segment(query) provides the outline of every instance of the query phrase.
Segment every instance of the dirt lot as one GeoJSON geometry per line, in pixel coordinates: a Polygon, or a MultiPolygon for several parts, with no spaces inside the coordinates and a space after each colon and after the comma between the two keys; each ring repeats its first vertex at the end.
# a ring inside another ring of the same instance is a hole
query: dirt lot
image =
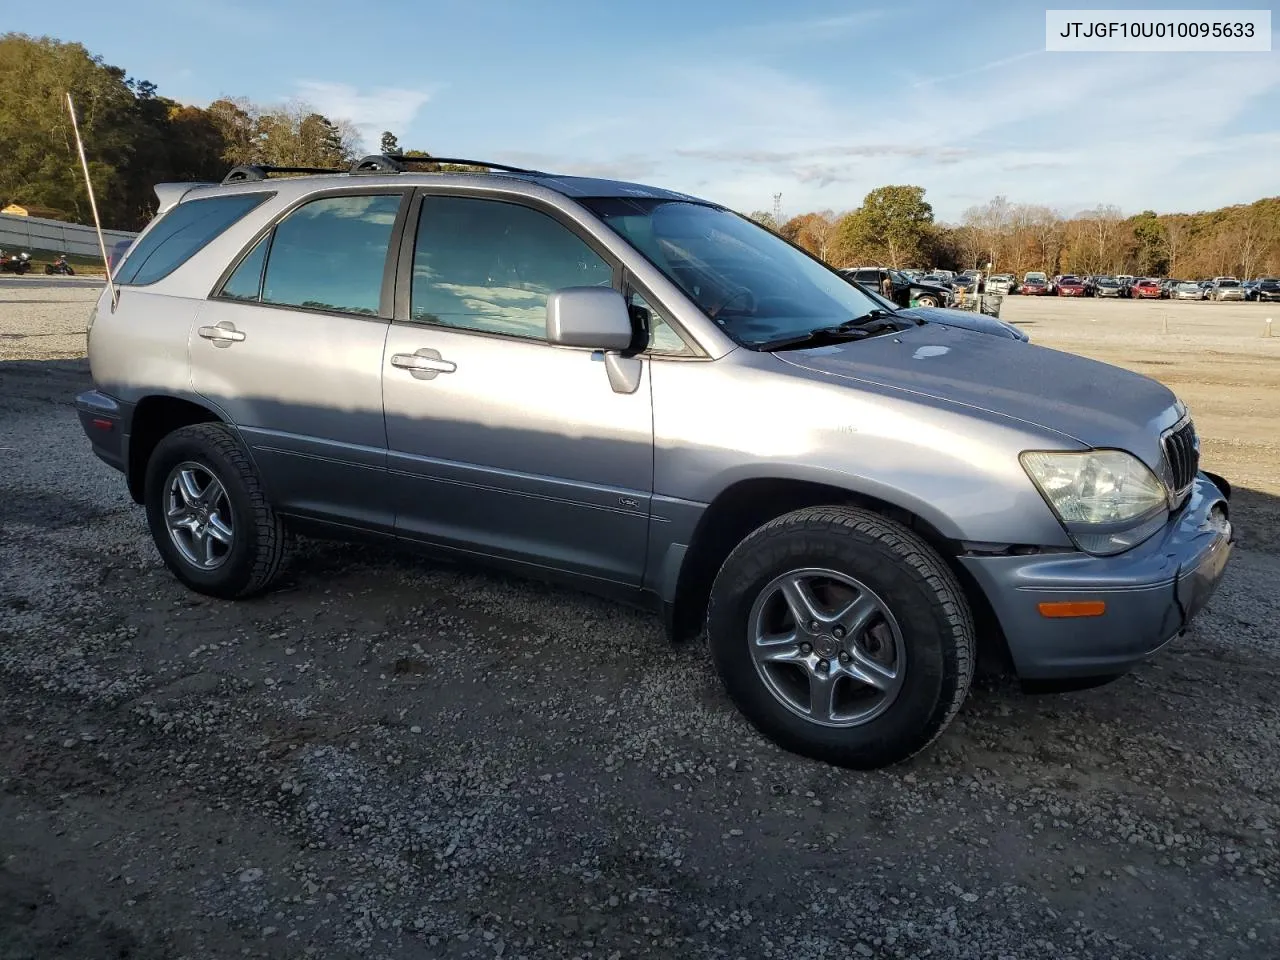
{"type": "Polygon", "coordinates": [[[1091,354],[1160,377],[1189,399],[1205,437],[1206,465],[1235,481],[1242,542],[1223,587],[1192,632],[1131,676],[1088,693],[1028,698],[1008,684],[983,683],[938,746],[909,766],[866,775],[787,756],[758,738],[730,707],[697,646],[671,648],[653,620],[573,593],[353,546],[306,543],[282,589],[258,601],[224,605],[185,592],[163,569],[119,477],[89,455],[68,400],[89,382],[80,339],[92,289],[38,281],[0,284],[0,813],[0,958],[341,957],[688,957],[1255,958],[1280,956],[1280,713],[1278,455],[1280,340],[1259,337],[1267,306],[1006,300],[1005,317],[1026,324],[1035,341],[1091,354]]]}

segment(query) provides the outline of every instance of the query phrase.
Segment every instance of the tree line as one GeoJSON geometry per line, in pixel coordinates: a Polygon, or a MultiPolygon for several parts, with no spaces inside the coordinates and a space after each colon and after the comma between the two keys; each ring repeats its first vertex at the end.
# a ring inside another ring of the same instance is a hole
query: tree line
{"type": "Polygon", "coordinates": [[[1280,274],[1280,196],[1200,213],[1158,214],[1150,209],[1129,217],[1113,206],[1102,206],[1067,215],[1048,206],[1010,202],[1004,195],[965,211],[958,223],[937,223],[923,187],[895,184],[870,190],[860,207],[840,215],[829,210],[799,214],[777,223],[773,214],[760,210],[749,215],[813,254],[838,266],[873,265],[959,269],[977,268],[1020,275],[1032,269],[1048,273],[1113,274],[1191,278],[1231,275],[1243,278],[1280,274]]]}
{"type": "MultiPolygon", "coordinates": [[[[139,230],[155,211],[154,183],[169,181],[220,181],[233,165],[254,163],[321,168],[348,167],[358,158],[361,138],[349,118],[328,118],[303,101],[263,106],[242,97],[223,97],[203,108],[183,104],[160,95],[154,84],[134,78],[78,44],[8,32],[0,35],[0,114],[0,207],[17,202],[34,215],[83,223],[90,222],[91,213],[64,99],[66,91],[73,96],[103,224],[108,228],[139,230]]],[[[382,147],[400,151],[394,134],[384,132],[382,147]]],[[[428,158],[426,151],[408,150],[405,154],[428,158]]]]}

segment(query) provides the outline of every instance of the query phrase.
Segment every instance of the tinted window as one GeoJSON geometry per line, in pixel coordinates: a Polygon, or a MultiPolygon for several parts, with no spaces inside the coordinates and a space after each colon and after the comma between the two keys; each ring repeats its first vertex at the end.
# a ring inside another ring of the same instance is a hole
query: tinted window
{"type": "Polygon", "coordinates": [[[262,276],[267,252],[270,242],[269,234],[259,241],[236,269],[223,288],[220,295],[229,299],[257,301],[261,293],[262,276]]]}
{"type": "Polygon", "coordinates": [[[717,207],[683,201],[615,197],[584,200],[608,225],[682,289],[699,308],[739,343],[755,345],[859,318],[878,305],[844,277],[753,222],[717,207]]]}
{"type": "Polygon", "coordinates": [[[515,204],[468,198],[430,197],[422,205],[416,241],[411,294],[412,319],[474,330],[541,339],[545,338],[547,300],[553,291],[572,286],[610,286],[613,269],[574,234],[547,214],[515,204]]]}
{"type": "Polygon", "coordinates": [[[391,236],[401,197],[397,195],[352,195],[312,200],[295,210],[276,226],[267,261],[261,302],[375,316],[379,311],[383,278],[391,236]]]}
{"type": "Polygon", "coordinates": [[[635,321],[648,331],[647,350],[654,353],[669,355],[693,355],[693,351],[670,325],[662,313],[652,306],[646,298],[637,291],[628,290],[628,304],[635,321]]]}
{"type": "Polygon", "coordinates": [[[175,270],[216,237],[267,198],[269,194],[261,192],[196,199],[179,203],[163,215],[136,245],[115,275],[115,282],[123,284],[146,284],[158,281],[175,270]]]}

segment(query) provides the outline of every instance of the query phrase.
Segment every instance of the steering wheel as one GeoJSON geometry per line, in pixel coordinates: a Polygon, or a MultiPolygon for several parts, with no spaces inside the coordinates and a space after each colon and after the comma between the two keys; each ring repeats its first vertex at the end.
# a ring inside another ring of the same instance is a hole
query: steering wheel
{"type": "Polygon", "coordinates": [[[718,305],[711,313],[712,319],[718,319],[728,306],[745,298],[744,308],[747,313],[754,313],[757,307],[757,300],[753,292],[748,288],[744,287],[732,294],[718,305]]]}

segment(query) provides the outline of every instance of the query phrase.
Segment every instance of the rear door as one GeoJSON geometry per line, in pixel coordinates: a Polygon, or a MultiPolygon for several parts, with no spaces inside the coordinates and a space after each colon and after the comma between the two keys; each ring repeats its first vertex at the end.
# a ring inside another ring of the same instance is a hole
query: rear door
{"type": "Polygon", "coordinates": [[[406,233],[395,319],[388,336],[382,370],[389,454],[389,481],[401,535],[475,553],[546,567],[631,586],[639,585],[644,569],[653,473],[653,438],[649,361],[644,361],[638,389],[615,393],[601,353],[550,345],[545,338],[545,310],[549,293],[567,286],[616,285],[621,270],[555,210],[502,199],[427,194],[406,233]]]}
{"type": "Polygon", "coordinates": [[[393,304],[395,239],[401,227],[409,192],[403,189],[373,189],[313,195],[292,209],[248,249],[201,312],[190,346],[193,387],[237,425],[262,473],[274,503],[281,513],[392,530],[395,513],[385,497],[386,438],[381,397],[382,355],[393,304]]]}

